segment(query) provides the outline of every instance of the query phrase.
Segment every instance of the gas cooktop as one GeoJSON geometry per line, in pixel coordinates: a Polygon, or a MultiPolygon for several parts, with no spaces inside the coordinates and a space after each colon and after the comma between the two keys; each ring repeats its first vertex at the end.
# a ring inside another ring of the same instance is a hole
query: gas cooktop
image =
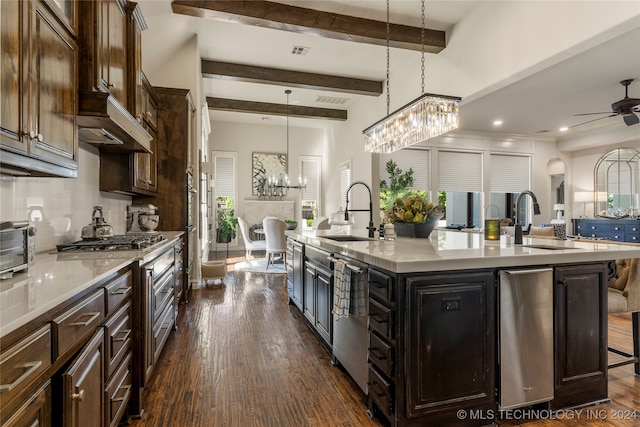
{"type": "Polygon", "coordinates": [[[57,252],[79,252],[102,251],[133,250],[141,250],[153,245],[164,240],[164,236],[159,233],[134,233],[136,234],[119,235],[115,235],[109,238],[103,239],[87,239],[70,243],[57,245],[57,252]]]}

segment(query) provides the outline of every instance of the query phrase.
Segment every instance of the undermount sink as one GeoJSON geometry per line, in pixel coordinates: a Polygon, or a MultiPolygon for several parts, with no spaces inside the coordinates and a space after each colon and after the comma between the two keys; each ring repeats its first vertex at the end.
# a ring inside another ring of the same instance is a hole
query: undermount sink
{"type": "Polygon", "coordinates": [[[373,240],[369,238],[350,235],[334,235],[332,236],[320,236],[320,237],[331,240],[343,242],[364,241],[368,241],[373,240]]]}
{"type": "Polygon", "coordinates": [[[522,247],[538,249],[551,250],[561,250],[572,249],[576,249],[578,248],[572,247],[563,247],[559,246],[543,245],[522,245],[522,247]]]}

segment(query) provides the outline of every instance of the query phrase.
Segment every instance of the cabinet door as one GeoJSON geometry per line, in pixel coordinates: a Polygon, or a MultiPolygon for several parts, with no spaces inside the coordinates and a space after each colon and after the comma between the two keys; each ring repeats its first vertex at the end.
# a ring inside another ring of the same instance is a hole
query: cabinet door
{"type": "Polygon", "coordinates": [[[32,74],[30,85],[31,96],[29,110],[30,155],[56,164],[73,168],[77,167],[77,151],[78,147],[76,118],[77,104],[77,88],[78,48],[74,40],[50,13],[47,7],[39,2],[35,2],[35,11],[32,15],[31,53],[29,69],[32,74]]]}
{"type": "Polygon", "coordinates": [[[294,244],[293,249],[293,287],[292,300],[298,307],[301,311],[303,308],[303,282],[304,278],[303,267],[303,260],[304,256],[302,246],[298,244],[294,244]]]}
{"type": "Polygon", "coordinates": [[[305,263],[304,274],[304,283],[303,290],[304,294],[303,299],[303,312],[306,318],[313,324],[315,324],[316,318],[315,289],[316,285],[315,281],[316,269],[312,266],[305,263]]]}
{"type": "Polygon", "coordinates": [[[51,418],[51,386],[49,380],[44,385],[33,394],[22,407],[17,410],[7,421],[1,424],[5,427],[19,427],[28,426],[47,427],[52,425],[51,418]]]}
{"type": "Polygon", "coordinates": [[[157,143],[157,139],[154,130],[148,130],[153,139],[150,142],[150,148],[153,153],[134,153],[134,180],[133,187],[153,192],[157,191],[157,163],[156,159],[157,143]]]}
{"type": "Polygon", "coordinates": [[[551,404],[553,409],[579,405],[607,398],[607,275],[606,264],[599,265],[582,265],[557,267],[555,271],[554,300],[555,312],[555,396],[551,404]]]}
{"type": "Polygon", "coordinates": [[[126,64],[125,56],[126,48],[126,17],[123,3],[119,0],[101,0],[101,24],[98,30],[101,41],[100,58],[95,58],[101,61],[100,68],[100,84],[116,98],[122,106],[127,106],[127,96],[125,84],[126,64]]]}
{"type": "Polygon", "coordinates": [[[104,335],[101,328],[90,340],[63,375],[63,427],[101,427],[104,419],[104,401],[103,397],[104,389],[104,335]]]}
{"type": "Polygon", "coordinates": [[[21,32],[26,25],[27,3],[22,1],[1,1],[0,6],[0,46],[2,54],[0,92],[0,112],[0,141],[3,146],[9,147],[25,153],[28,149],[28,139],[24,137],[23,129],[28,135],[25,103],[26,96],[23,96],[28,70],[23,60],[26,56],[27,48],[26,30],[21,32]]]}
{"type": "Polygon", "coordinates": [[[332,298],[332,277],[331,273],[318,269],[316,277],[316,327],[319,333],[330,346],[332,342],[332,316],[331,314],[332,306],[331,302],[332,298]]]}
{"type": "Polygon", "coordinates": [[[494,279],[491,271],[477,273],[449,274],[410,277],[405,280],[410,293],[406,323],[409,330],[407,372],[408,417],[412,417],[432,412],[450,413],[451,417],[441,419],[442,425],[457,420],[455,411],[464,405],[473,405],[473,408],[494,407],[495,367],[495,350],[494,279]]]}

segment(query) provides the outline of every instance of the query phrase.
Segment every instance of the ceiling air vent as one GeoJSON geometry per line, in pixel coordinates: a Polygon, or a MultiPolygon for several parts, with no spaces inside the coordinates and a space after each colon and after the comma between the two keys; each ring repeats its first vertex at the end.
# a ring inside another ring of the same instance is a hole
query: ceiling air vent
{"type": "Polygon", "coordinates": [[[303,56],[308,54],[310,49],[309,47],[297,46],[294,45],[292,49],[292,55],[303,56]]]}
{"type": "Polygon", "coordinates": [[[346,103],[350,99],[346,98],[335,97],[325,96],[318,96],[315,101],[317,103],[322,103],[336,105],[342,105],[346,103]]]}

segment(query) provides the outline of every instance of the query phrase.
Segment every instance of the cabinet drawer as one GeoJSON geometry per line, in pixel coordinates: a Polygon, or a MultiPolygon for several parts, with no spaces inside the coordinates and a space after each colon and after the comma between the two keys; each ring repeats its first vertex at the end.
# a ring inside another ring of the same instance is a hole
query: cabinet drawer
{"type": "Polygon", "coordinates": [[[106,379],[110,378],[123,358],[129,353],[132,345],[132,332],[131,305],[128,301],[127,304],[115,313],[104,325],[105,331],[105,341],[106,367],[106,379]]]}
{"type": "Polygon", "coordinates": [[[105,411],[106,421],[105,425],[110,427],[117,426],[126,409],[131,396],[132,386],[131,360],[132,358],[131,353],[129,353],[114,375],[113,379],[108,383],[105,389],[105,400],[106,406],[105,411]]]}
{"type": "Polygon", "coordinates": [[[388,377],[391,377],[392,373],[392,347],[381,339],[376,333],[371,332],[369,335],[369,347],[368,351],[369,361],[375,365],[381,372],[388,377]]]}
{"type": "Polygon", "coordinates": [[[160,318],[154,326],[153,348],[154,362],[158,359],[164,344],[174,324],[174,315],[173,298],[163,312],[160,318]]]}
{"type": "Polygon", "coordinates": [[[368,375],[368,394],[373,399],[380,409],[388,415],[392,413],[392,395],[391,384],[379,374],[373,365],[369,364],[368,375]]]}
{"type": "Polygon", "coordinates": [[[163,254],[158,257],[153,263],[153,272],[154,278],[160,277],[167,269],[173,265],[175,257],[173,250],[168,250],[163,254]]]}
{"type": "Polygon", "coordinates": [[[0,408],[6,408],[7,403],[17,396],[32,382],[48,368],[51,364],[51,338],[50,327],[47,323],[47,325],[30,334],[22,340],[6,349],[2,349],[2,353],[0,357],[0,408]]]}
{"type": "Polygon", "coordinates": [[[375,300],[369,299],[369,329],[378,333],[383,339],[390,340],[392,336],[392,314],[391,309],[383,306],[375,300]]]}
{"type": "Polygon", "coordinates": [[[100,289],[56,318],[52,322],[53,334],[54,338],[53,343],[53,359],[56,359],[85,337],[87,337],[93,333],[103,320],[105,316],[104,290],[100,289]]]}
{"type": "Polygon", "coordinates": [[[107,316],[116,308],[120,305],[122,301],[130,297],[132,293],[132,271],[128,271],[104,287],[107,306],[107,316]]]}
{"type": "Polygon", "coordinates": [[[390,303],[394,301],[393,284],[393,279],[389,276],[375,270],[370,269],[368,278],[369,282],[369,294],[374,296],[383,301],[390,303]]]}
{"type": "Polygon", "coordinates": [[[167,271],[164,275],[154,282],[153,291],[154,292],[153,299],[153,321],[156,322],[165,307],[167,301],[172,297],[173,291],[173,282],[174,278],[173,271],[167,271]]]}
{"type": "Polygon", "coordinates": [[[640,225],[636,224],[637,225],[629,225],[629,224],[625,226],[625,241],[630,242],[639,243],[640,241],[640,225]]]}

